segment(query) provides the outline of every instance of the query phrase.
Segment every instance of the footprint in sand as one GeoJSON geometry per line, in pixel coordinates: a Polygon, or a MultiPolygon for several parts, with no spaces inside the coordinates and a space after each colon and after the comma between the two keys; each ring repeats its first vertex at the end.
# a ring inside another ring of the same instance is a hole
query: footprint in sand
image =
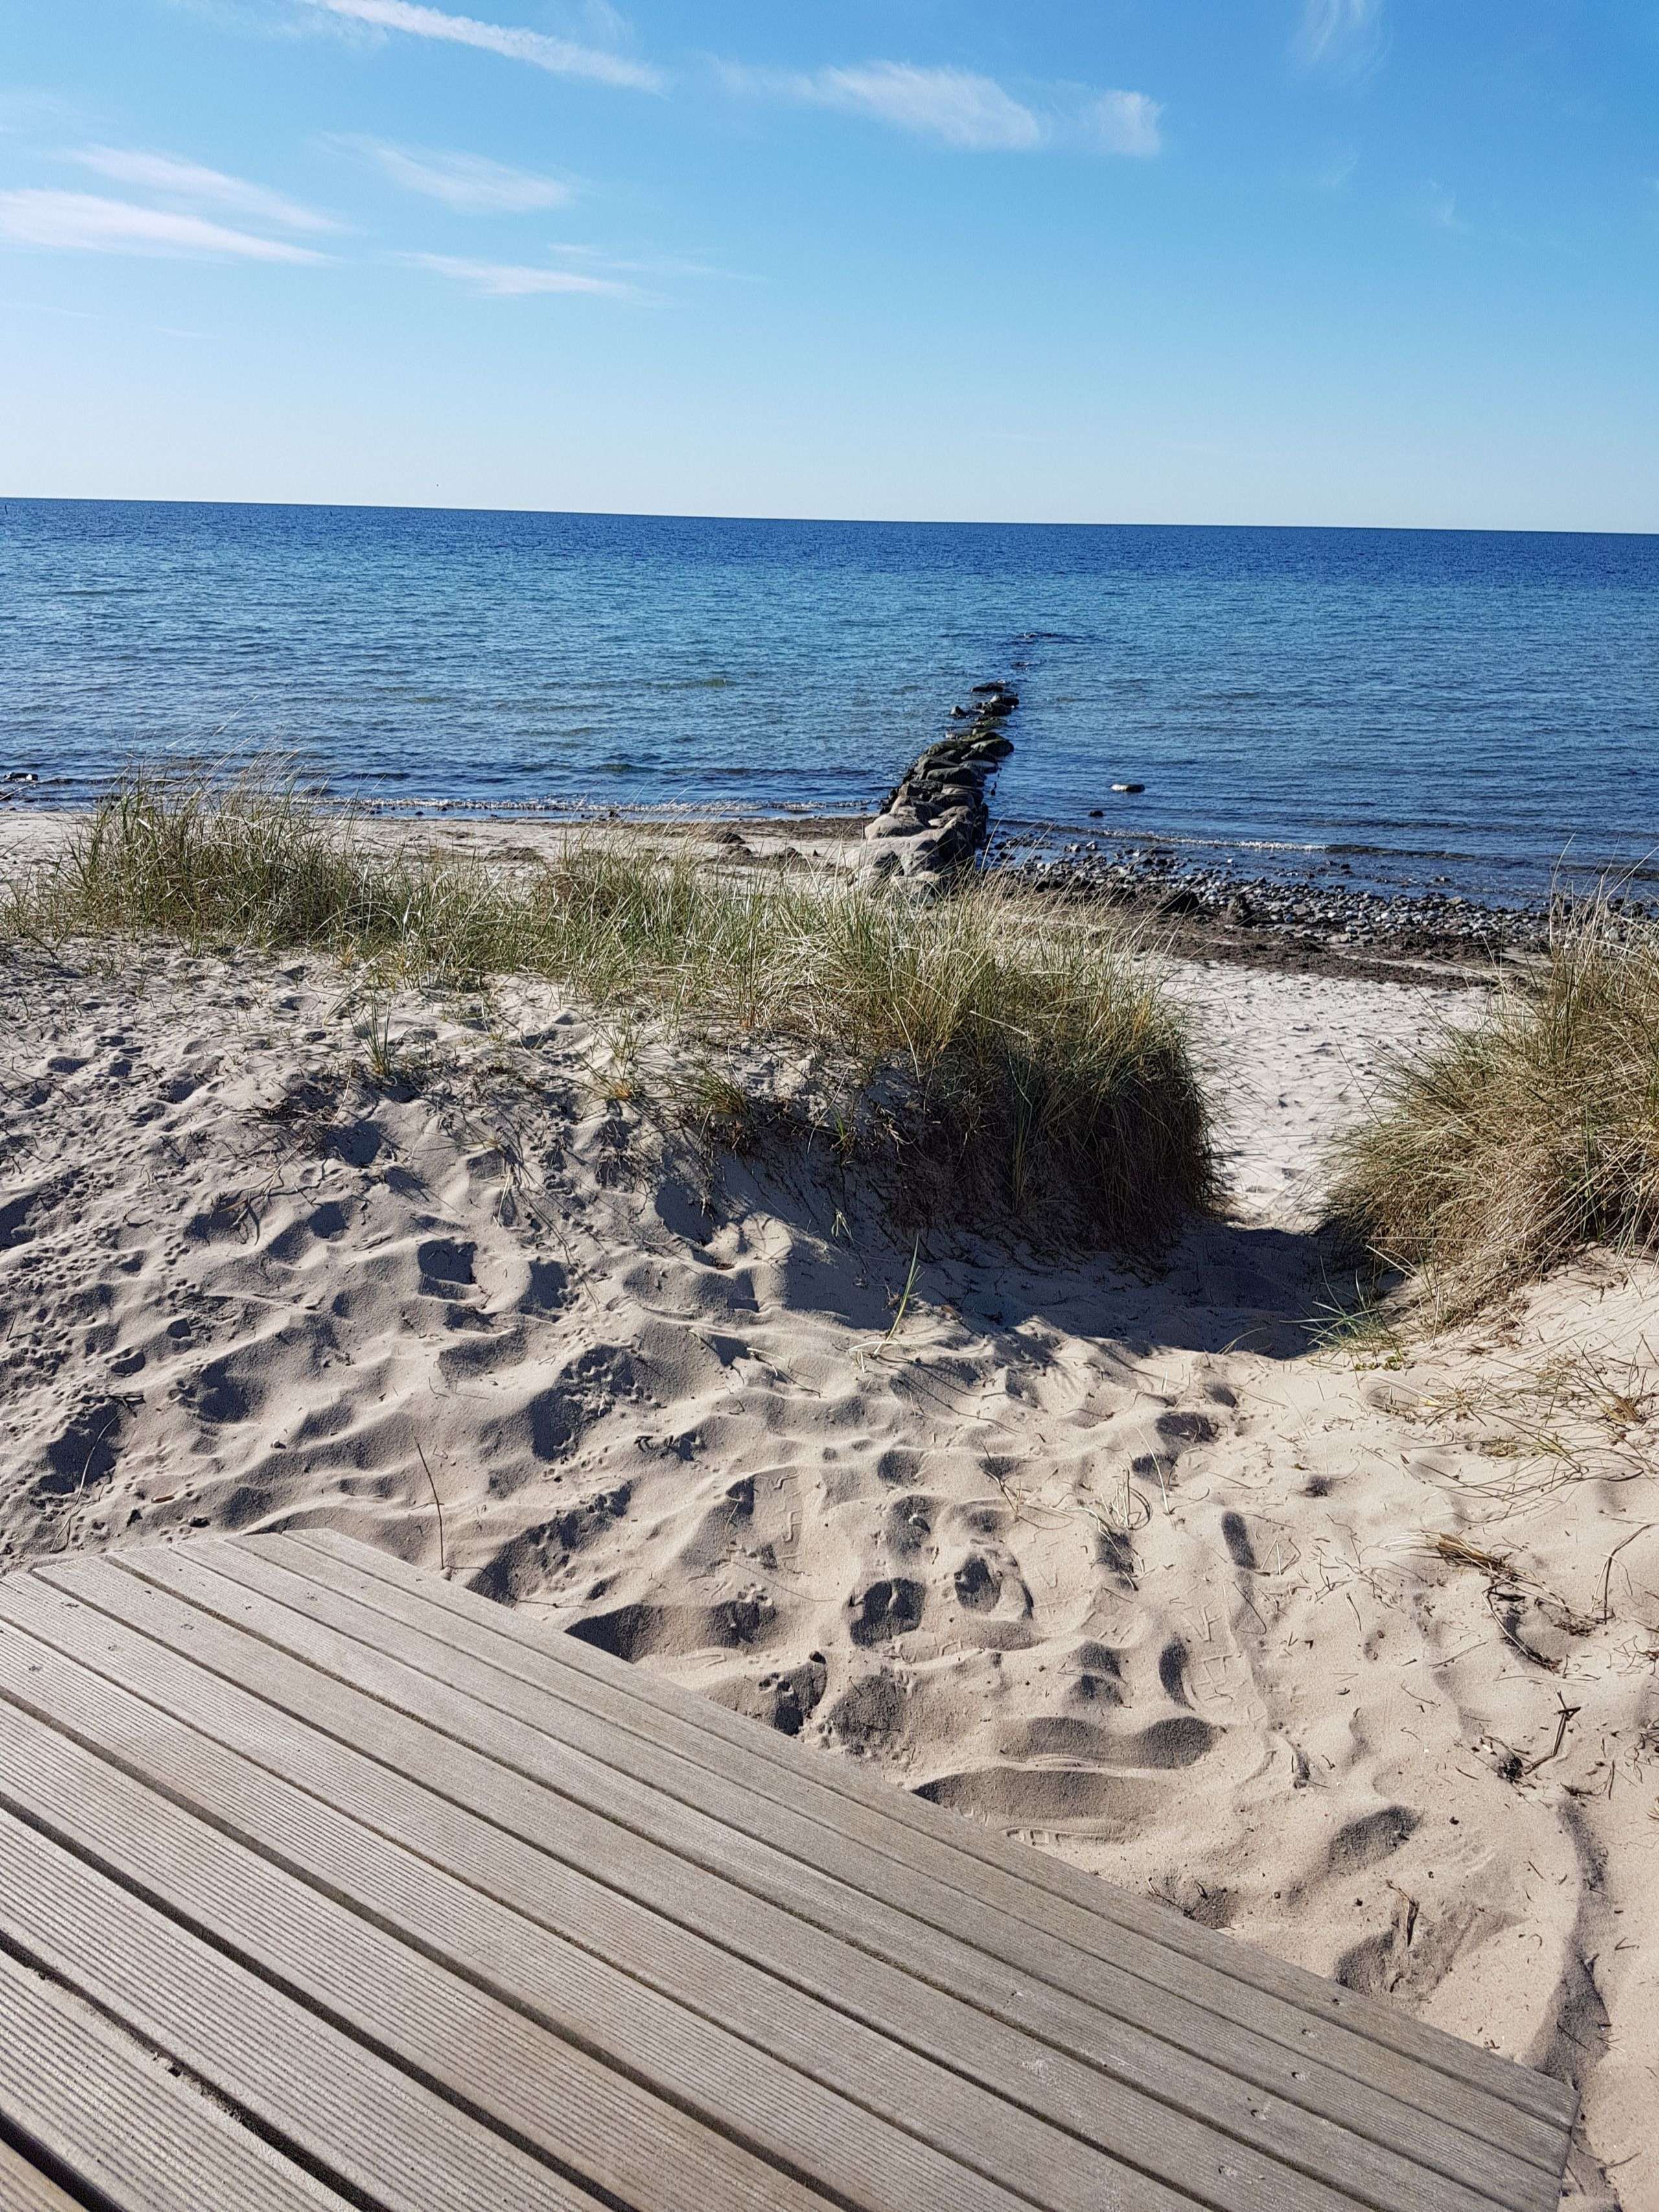
{"type": "Polygon", "coordinates": [[[1421,1816],[1407,1807],[1393,1804],[1345,1825],[1332,1840],[1327,1853],[1328,1870],[1334,1875],[1346,1875],[1372,1865],[1401,1848],[1420,1825],[1421,1816]]]}
{"type": "Polygon", "coordinates": [[[921,1583],[905,1577],[874,1581],[849,1601],[849,1633],[854,1642],[863,1647],[914,1631],[922,1621],[925,1602],[925,1589],[921,1583]]]}
{"type": "Polygon", "coordinates": [[[1234,1510],[1223,1514],[1221,1532],[1230,1556],[1235,1565],[1243,1571],[1255,1571],[1257,1567],[1257,1559],[1247,1525],[1242,1515],[1234,1510]]]}
{"type": "Polygon", "coordinates": [[[884,1672],[865,1676],[853,1682],[830,1707],[825,1717],[832,1740],[842,1747],[860,1753],[877,1749],[899,1741],[906,1722],[904,1694],[892,1675],[884,1672]]]}

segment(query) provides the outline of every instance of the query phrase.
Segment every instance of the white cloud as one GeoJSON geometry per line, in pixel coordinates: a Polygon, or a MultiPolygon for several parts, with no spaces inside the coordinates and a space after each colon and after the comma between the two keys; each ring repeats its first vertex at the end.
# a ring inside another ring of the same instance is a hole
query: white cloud
{"type": "Polygon", "coordinates": [[[398,185],[467,212],[523,212],[568,204],[576,197],[570,183],[472,155],[407,149],[388,142],[360,137],[337,142],[362,154],[398,185]]]}
{"type": "Polygon", "coordinates": [[[964,149],[1021,150],[1041,144],[1045,134],[1038,117],[988,77],[953,68],[925,69],[898,63],[877,63],[856,68],[829,68],[805,79],[801,96],[822,105],[863,112],[892,125],[964,149]]]}
{"type": "Polygon", "coordinates": [[[232,258],[284,263],[315,263],[326,258],[311,250],[234,229],[190,214],[150,208],[92,195],[40,189],[0,191],[0,237],[19,243],[52,248],[202,258],[232,258]]]}
{"type": "Polygon", "coordinates": [[[659,257],[647,259],[620,258],[609,251],[587,245],[566,242],[550,244],[547,250],[551,253],[623,273],[661,277],[675,276],[714,279],[740,283],[755,281],[733,270],[704,262],[680,258],[659,257]]]}
{"type": "Polygon", "coordinates": [[[483,295],[501,297],[561,293],[631,298],[637,296],[634,288],[627,283],[568,270],[531,265],[497,263],[427,253],[405,253],[396,257],[406,265],[423,269],[464,284],[483,295]]]}
{"type": "Polygon", "coordinates": [[[805,72],[720,64],[720,76],[732,92],[855,112],[965,150],[1026,152],[1052,146],[1083,146],[1113,154],[1146,157],[1161,150],[1160,105],[1141,92],[1096,92],[1073,84],[1040,88],[1032,102],[1016,98],[992,78],[969,70],[882,61],[805,72]]]}
{"type": "Polygon", "coordinates": [[[581,13],[586,20],[590,34],[597,40],[614,46],[622,45],[629,35],[631,27],[626,16],[608,0],[582,0],[581,13]]]}
{"type": "Polygon", "coordinates": [[[1141,158],[1155,157],[1162,149],[1161,104],[1141,93],[1110,90],[1097,97],[1089,112],[1103,150],[1120,155],[1141,158]]]}
{"type": "Polygon", "coordinates": [[[1292,41],[1292,53],[1304,68],[1328,70],[1346,76],[1361,74],[1379,60],[1384,42],[1383,0],[1304,0],[1302,19],[1292,41]]]}
{"type": "Polygon", "coordinates": [[[1026,150],[1043,144],[1047,133],[1039,117],[986,76],[955,68],[924,68],[900,63],[876,62],[856,67],[830,67],[807,73],[727,66],[723,73],[731,88],[863,114],[958,148],[977,150],[1026,150]]]}
{"type": "Polygon", "coordinates": [[[338,17],[380,28],[483,50],[553,72],[641,90],[659,91],[663,82],[660,71],[615,52],[526,28],[494,24],[407,0],[302,0],[302,3],[338,17]]]}
{"type": "Polygon", "coordinates": [[[342,227],[336,222],[267,189],[196,163],[167,155],[91,145],[71,152],[68,158],[112,180],[170,197],[211,204],[283,228],[309,233],[335,231],[342,227]]]}

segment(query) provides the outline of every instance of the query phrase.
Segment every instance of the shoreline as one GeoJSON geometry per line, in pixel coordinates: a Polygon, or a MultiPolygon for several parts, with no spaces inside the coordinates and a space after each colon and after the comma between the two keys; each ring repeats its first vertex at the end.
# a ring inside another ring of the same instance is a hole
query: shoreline
{"type": "MultiPolygon", "coordinates": [[[[1496,915],[1538,914],[1557,898],[1583,900],[1608,891],[1659,921],[1659,827],[1637,854],[1583,858],[1575,854],[1571,839],[1548,860],[1528,852],[1485,854],[1455,846],[1300,837],[1288,830],[1165,826],[1135,820],[1142,785],[1112,782],[1103,804],[1050,813],[1024,811],[1018,802],[998,808],[988,826],[986,850],[1006,864],[1099,878],[1144,867],[1149,854],[1190,884],[1230,894],[1246,888],[1272,894],[1364,894],[1382,902],[1440,899],[1496,915]]],[[[326,810],[374,820],[548,823],[572,827],[609,823],[646,829],[702,829],[833,842],[858,837],[921,758],[963,739],[969,711],[959,707],[940,722],[939,738],[876,775],[846,780],[847,788],[825,798],[750,799],[714,787],[692,797],[629,798],[623,787],[567,794],[428,791],[404,793],[337,785],[327,774],[307,775],[291,755],[163,757],[100,778],[61,776],[24,767],[0,770],[0,819],[11,813],[75,817],[101,802],[136,774],[185,779],[287,769],[301,795],[326,810]]],[[[1634,835],[1626,828],[1606,833],[1627,847],[1634,835]]]]}
{"type": "MultiPolygon", "coordinates": [[[[1567,904],[1502,907],[1431,890],[1388,896],[1304,878],[1243,879],[1221,871],[1188,868],[1153,840],[1119,861],[1092,855],[1008,856],[1006,835],[994,826],[979,871],[1056,906],[1116,914],[1151,933],[1172,957],[1306,975],[1468,986],[1491,985],[1503,968],[1527,968],[1540,960],[1567,904]]],[[[830,868],[842,873],[857,866],[873,815],[785,817],[613,815],[561,819],[451,813],[437,817],[398,817],[440,823],[442,842],[497,848],[516,836],[532,850],[550,834],[595,827],[700,844],[726,865],[830,868]]],[[[1638,922],[1647,918],[1628,902],[1624,909],[1638,922]]]]}
{"type": "MultiPolygon", "coordinates": [[[[978,869],[1057,908],[1119,915],[1176,957],[1298,974],[1481,987],[1542,960],[1555,929],[1590,902],[1571,896],[1504,905],[1429,885],[1388,892],[1314,873],[1243,876],[1234,866],[1191,862],[1177,848],[1154,837],[1067,839],[994,823],[978,869]]],[[[761,817],[698,812],[575,810],[553,800],[534,807],[430,800],[341,805],[380,836],[398,832],[504,860],[538,858],[567,836],[598,830],[703,845],[710,859],[726,865],[850,871],[864,858],[872,813],[827,813],[761,817]]],[[[0,787],[0,861],[41,860],[89,809],[27,800],[15,785],[0,787]]],[[[1659,901],[1613,896],[1608,905],[1636,927],[1659,926],[1659,901]]]]}

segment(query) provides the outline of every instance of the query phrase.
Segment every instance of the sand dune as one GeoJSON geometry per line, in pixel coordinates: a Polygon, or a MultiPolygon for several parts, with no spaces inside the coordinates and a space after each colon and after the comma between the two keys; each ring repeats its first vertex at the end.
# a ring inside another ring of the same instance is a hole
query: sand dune
{"type": "Polygon", "coordinates": [[[709,1160],[626,1093],[602,1037],[548,991],[356,1010],[340,973],[310,963],[146,954],[142,970],[21,953],[4,976],[0,1561],[224,1529],[325,1524],[455,1577],[1074,1862],[1581,2084],[1587,2101],[1573,2186],[1584,2203],[1659,2208],[1659,1386],[1653,1272],[1589,1266],[1482,1327],[1444,1339],[1320,1340],[1308,1322],[1335,1297],[1310,1231],[1317,1140],[1363,1103],[1382,1050],[1468,1006],[1402,986],[1192,969],[1176,975],[1230,1115],[1224,1146],[1238,1208],[1148,1272],[925,1245],[902,1307],[912,1254],[813,1169],[709,1160]]]}

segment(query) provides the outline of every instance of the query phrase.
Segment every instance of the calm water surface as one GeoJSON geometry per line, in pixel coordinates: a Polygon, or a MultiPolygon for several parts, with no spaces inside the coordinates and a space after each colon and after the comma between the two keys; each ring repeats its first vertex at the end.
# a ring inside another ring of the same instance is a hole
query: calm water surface
{"type": "Polygon", "coordinates": [[[37,774],[36,797],[77,801],[134,760],[281,748],[341,797],[770,813],[867,807],[975,680],[1012,675],[1024,699],[997,804],[1004,823],[1223,848],[1243,872],[1346,865],[1357,881],[1449,883],[1497,896],[1535,896],[1557,866],[1659,872],[1659,537],[1221,528],[794,523],[415,510],[0,501],[0,770],[37,774]],[[1111,782],[1144,781],[1143,797],[1112,797],[1111,782]]]}

